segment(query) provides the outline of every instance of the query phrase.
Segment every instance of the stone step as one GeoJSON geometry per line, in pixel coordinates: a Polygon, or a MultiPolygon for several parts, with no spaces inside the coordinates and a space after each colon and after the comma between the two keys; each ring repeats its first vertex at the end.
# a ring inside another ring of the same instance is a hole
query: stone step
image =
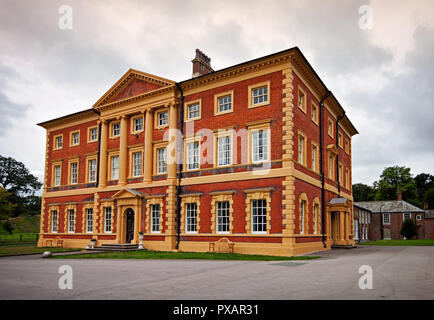
{"type": "Polygon", "coordinates": [[[350,249],[357,248],[357,246],[349,245],[332,245],[331,248],[336,249],[350,249]]]}
{"type": "Polygon", "coordinates": [[[118,248],[125,249],[138,248],[138,244],[102,244],[101,247],[106,248],[118,248]]]}

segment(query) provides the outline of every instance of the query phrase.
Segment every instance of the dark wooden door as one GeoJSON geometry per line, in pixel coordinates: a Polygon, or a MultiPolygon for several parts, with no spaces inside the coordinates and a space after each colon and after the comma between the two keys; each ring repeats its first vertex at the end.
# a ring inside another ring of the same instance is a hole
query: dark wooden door
{"type": "Polygon", "coordinates": [[[134,237],[134,211],[130,209],[129,209],[127,213],[126,220],[126,243],[131,243],[134,237]]]}

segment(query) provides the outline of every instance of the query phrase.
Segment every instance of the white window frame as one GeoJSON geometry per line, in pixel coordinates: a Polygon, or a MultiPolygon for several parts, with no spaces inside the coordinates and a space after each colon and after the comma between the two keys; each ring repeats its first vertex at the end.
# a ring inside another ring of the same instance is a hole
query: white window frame
{"type": "Polygon", "coordinates": [[[254,234],[266,234],[267,232],[267,201],[264,197],[263,199],[252,199],[251,202],[251,233],[254,234]],[[261,217],[263,221],[259,222],[255,221],[255,217],[261,217]],[[265,230],[260,230],[258,231],[259,228],[255,228],[255,224],[257,226],[263,226],[260,228],[265,230]],[[261,201],[261,206],[259,206],[255,207],[255,203],[258,205],[259,201],[261,201]],[[261,210],[260,214],[258,214],[258,210],[261,210]],[[256,210],[256,215],[255,213],[256,210]]]}
{"type": "Polygon", "coordinates": [[[143,126],[144,124],[143,117],[140,116],[140,117],[133,118],[133,126],[134,132],[139,132],[143,131],[143,126]]]}
{"type": "Polygon", "coordinates": [[[265,85],[263,85],[251,89],[251,98],[252,106],[263,105],[269,102],[269,86],[265,85]],[[254,100],[259,99],[256,101],[254,100]]]}
{"type": "Polygon", "coordinates": [[[70,165],[70,184],[77,184],[78,182],[78,162],[71,162],[70,165]]]}
{"type": "Polygon", "coordinates": [[[200,102],[196,102],[188,105],[187,106],[187,120],[192,120],[201,118],[201,113],[200,115],[201,109],[200,102]],[[198,115],[193,116],[192,115],[191,117],[192,113],[198,115]],[[195,108],[195,110],[191,110],[191,108],[195,108]]]}
{"type": "Polygon", "coordinates": [[[58,231],[58,211],[56,210],[51,210],[51,233],[57,233],[58,231]]]}
{"type": "Polygon", "coordinates": [[[80,132],[78,131],[74,132],[72,132],[71,135],[71,146],[76,146],[80,144],[80,132]]]}
{"type": "Polygon", "coordinates": [[[417,221],[421,221],[422,220],[422,216],[420,215],[416,215],[416,219],[417,221]]]}
{"type": "Polygon", "coordinates": [[[169,117],[169,112],[166,110],[157,113],[157,121],[158,127],[164,127],[168,125],[169,117]],[[162,115],[167,115],[164,117],[162,117],[162,115]]]}
{"type": "Polygon", "coordinates": [[[112,233],[112,217],[113,219],[112,212],[112,207],[104,207],[104,233],[112,233]]]}
{"type": "Polygon", "coordinates": [[[217,147],[216,145],[217,155],[217,167],[224,167],[232,165],[232,151],[233,153],[232,146],[232,134],[224,134],[226,135],[221,135],[217,136],[216,141],[217,147]],[[222,139],[227,139],[228,143],[224,145],[229,145],[229,146],[228,150],[220,150],[221,147],[220,140],[224,140],[222,139]],[[221,156],[224,155],[224,160],[226,160],[225,162],[221,162],[221,156]]]}
{"type": "Polygon", "coordinates": [[[140,151],[138,152],[133,152],[132,155],[132,170],[133,168],[132,176],[134,177],[138,177],[142,176],[143,168],[143,159],[142,152],[140,151]],[[139,159],[137,159],[137,156],[139,156],[139,159]]]}
{"type": "Polygon", "coordinates": [[[120,136],[120,122],[117,122],[112,124],[112,135],[113,137],[117,137],[120,136]]]}
{"type": "Polygon", "coordinates": [[[96,182],[96,159],[91,159],[89,160],[88,161],[88,182],[96,182]],[[92,164],[93,162],[93,166],[92,164]]]}
{"type": "Polygon", "coordinates": [[[63,147],[63,136],[61,135],[59,135],[54,137],[55,143],[55,148],[54,148],[55,150],[60,149],[64,148],[63,147]]]}
{"type": "Polygon", "coordinates": [[[75,210],[73,209],[69,209],[67,210],[68,216],[68,233],[74,233],[75,231],[75,210]]]}
{"type": "Polygon", "coordinates": [[[406,219],[406,217],[405,219],[406,215],[409,215],[409,219],[411,219],[411,213],[403,213],[403,221],[407,220],[406,219]]]}
{"type": "Polygon", "coordinates": [[[167,172],[167,145],[166,147],[158,148],[157,149],[157,174],[166,174],[167,172]]]}
{"type": "Polygon", "coordinates": [[[318,234],[318,221],[319,205],[316,203],[314,203],[313,206],[313,232],[314,234],[318,234]]]}
{"type": "Polygon", "coordinates": [[[197,223],[197,219],[198,219],[197,215],[198,207],[196,202],[192,202],[190,203],[186,203],[185,206],[185,232],[190,234],[197,233],[198,228],[197,223]],[[194,216],[191,215],[194,213],[194,216]],[[191,222],[194,221],[194,223],[191,222]]]}
{"type": "Polygon", "coordinates": [[[157,204],[152,204],[150,205],[151,213],[151,233],[160,233],[160,228],[161,210],[161,206],[158,202],[157,204]]]}
{"type": "Polygon", "coordinates": [[[54,186],[60,186],[61,184],[61,165],[55,165],[54,168],[54,186]],[[57,173],[56,167],[57,168],[59,169],[57,173]]]}
{"type": "Polygon", "coordinates": [[[86,233],[93,233],[93,208],[86,208],[86,233]]]}
{"type": "Polygon", "coordinates": [[[229,234],[230,232],[230,202],[226,200],[224,201],[217,201],[216,204],[216,233],[221,234],[229,234]],[[224,203],[226,207],[221,207],[224,203]],[[224,229],[222,230],[219,229],[224,229]]]}
{"type": "Polygon", "coordinates": [[[89,129],[89,142],[93,142],[98,140],[98,128],[96,127],[94,127],[89,129]],[[94,132],[96,133],[93,133],[94,132]]]}
{"type": "Polygon", "coordinates": [[[231,112],[233,108],[232,95],[231,93],[217,97],[217,112],[218,114],[227,113],[231,112]],[[221,108],[223,107],[224,109],[221,108]]]}
{"type": "Polygon", "coordinates": [[[252,163],[259,163],[266,162],[270,160],[270,146],[271,132],[270,128],[259,128],[255,129],[251,129],[251,155],[252,163]],[[260,152],[256,152],[262,147],[262,157],[258,157],[260,152]],[[260,139],[258,138],[262,131],[262,138],[260,139]],[[260,146],[258,143],[259,139],[262,143],[260,146]],[[265,141],[265,146],[264,144],[265,141]]]}
{"type": "Polygon", "coordinates": [[[120,160],[119,155],[114,155],[110,157],[110,165],[111,169],[110,174],[110,179],[113,180],[118,180],[119,178],[119,162],[120,160]],[[115,163],[114,159],[117,159],[117,164],[116,168],[114,165],[115,163]]]}
{"type": "Polygon", "coordinates": [[[299,232],[300,234],[304,234],[305,224],[305,211],[307,203],[305,200],[301,200],[300,204],[299,213],[299,232]]]}
{"type": "Polygon", "coordinates": [[[390,225],[390,213],[382,213],[383,225],[390,225]],[[386,218],[387,216],[387,220],[386,218]]]}
{"type": "Polygon", "coordinates": [[[197,141],[186,142],[186,153],[187,167],[187,171],[191,171],[200,169],[200,143],[201,142],[197,141]],[[193,146],[193,151],[192,149],[193,146]]]}

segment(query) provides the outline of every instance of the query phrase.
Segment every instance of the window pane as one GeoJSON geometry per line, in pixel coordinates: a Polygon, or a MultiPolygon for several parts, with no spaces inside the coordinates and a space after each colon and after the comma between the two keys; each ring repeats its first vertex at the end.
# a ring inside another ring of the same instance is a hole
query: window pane
{"type": "Polygon", "coordinates": [[[88,175],[89,182],[95,182],[96,180],[96,160],[89,160],[89,165],[88,163],[89,169],[89,171],[88,175]]]}
{"type": "Polygon", "coordinates": [[[142,174],[142,152],[138,152],[133,154],[133,176],[136,177],[141,176],[142,174]]]}
{"type": "Polygon", "coordinates": [[[191,143],[187,143],[187,166],[188,170],[192,170],[199,169],[199,142],[195,142],[191,143]]]}
{"type": "Polygon", "coordinates": [[[106,233],[110,233],[111,231],[112,216],[112,212],[111,207],[105,207],[105,222],[104,227],[105,225],[105,231],[106,233]]]}
{"type": "Polygon", "coordinates": [[[217,232],[224,233],[228,233],[230,230],[230,218],[229,201],[225,201],[221,202],[217,202],[217,232]]]}
{"type": "Polygon", "coordinates": [[[119,176],[119,156],[114,156],[110,159],[112,159],[111,176],[112,181],[113,180],[117,180],[119,176]]]}
{"type": "Polygon", "coordinates": [[[186,206],[186,222],[185,220],[186,226],[186,232],[197,232],[197,204],[195,203],[187,203],[186,206]]]}
{"type": "Polygon", "coordinates": [[[232,109],[232,106],[231,95],[227,95],[229,96],[219,97],[218,100],[218,108],[219,112],[223,112],[228,111],[232,109]]]}
{"type": "Polygon", "coordinates": [[[252,134],[252,144],[253,162],[266,161],[268,156],[268,146],[267,131],[269,130],[255,130],[252,134]]]}
{"type": "Polygon", "coordinates": [[[162,174],[166,173],[167,169],[167,162],[166,164],[167,156],[167,148],[159,148],[157,154],[158,157],[157,162],[157,170],[158,174],[162,174]]]}
{"type": "Polygon", "coordinates": [[[253,104],[258,104],[263,103],[268,101],[268,99],[267,86],[264,86],[264,87],[253,89],[253,104]]]}
{"type": "Polygon", "coordinates": [[[134,121],[134,129],[135,131],[139,131],[143,130],[143,118],[139,117],[141,118],[135,118],[134,121]]]}
{"type": "Polygon", "coordinates": [[[224,137],[218,138],[218,165],[221,166],[230,165],[231,161],[231,146],[230,139],[229,135],[224,137]]]}
{"type": "Polygon", "coordinates": [[[151,207],[151,232],[160,232],[160,204],[152,204],[151,207]]]}
{"type": "Polygon", "coordinates": [[[120,135],[120,123],[115,123],[117,124],[113,124],[113,136],[117,136],[120,135]]]}
{"type": "Polygon", "coordinates": [[[93,209],[89,208],[88,210],[87,208],[86,221],[86,229],[87,233],[92,233],[93,231],[93,209]]]}
{"type": "Polygon", "coordinates": [[[57,232],[57,224],[58,214],[56,210],[55,210],[53,211],[52,212],[52,232],[57,232]]]}
{"type": "Polygon", "coordinates": [[[76,184],[78,181],[78,163],[71,163],[71,179],[70,183],[72,184],[76,184]]]}
{"type": "Polygon", "coordinates": [[[199,118],[200,114],[200,108],[199,103],[197,103],[188,106],[188,119],[190,119],[199,118]]]}
{"type": "Polygon", "coordinates": [[[158,113],[158,122],[159,126],[163,126],[168,124],[168,112],[166,111],[164,112],[162,112],[158,113]]]}
{"type": "Polygon", "coordinates": [[[261,199],[259,200],[252,200],[252,232],[266,232],[266,228],[267,224],[266,217],[267,214],[266,209],[266,201],[265,199],[261,199]]]}

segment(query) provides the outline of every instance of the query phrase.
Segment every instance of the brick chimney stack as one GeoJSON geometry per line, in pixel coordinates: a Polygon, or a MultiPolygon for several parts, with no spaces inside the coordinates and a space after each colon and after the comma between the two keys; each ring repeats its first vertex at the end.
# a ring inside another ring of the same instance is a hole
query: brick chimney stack
{"type": "Polygon", "coordinates": [[[211,59],[198,49],[196,49],[196,57],[192,60],[193,66],[193,72],[192,76],[193,78],[206,74],[210,73],[214,71],[211,67],[211,59]]]}
{"type": "Polygon", "coordinates": [[[398,189],[398,194],[397,199],[398,201],[402,201],[402,191],[398,189]]]}

